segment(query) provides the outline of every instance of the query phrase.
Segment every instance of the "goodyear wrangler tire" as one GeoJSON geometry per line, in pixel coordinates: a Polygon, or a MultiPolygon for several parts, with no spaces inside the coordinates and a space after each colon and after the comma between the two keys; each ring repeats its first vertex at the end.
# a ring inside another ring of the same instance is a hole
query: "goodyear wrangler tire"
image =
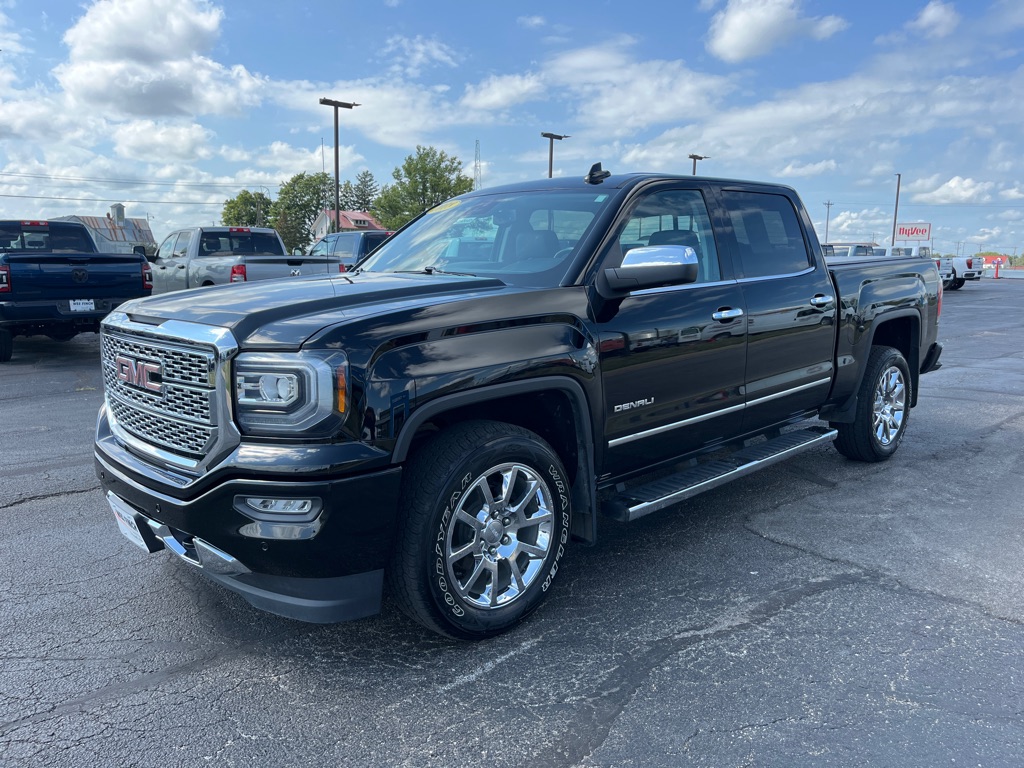
{"type": "Polygon", "coordinates": [[[541,604],[554,579],[569,536],[571,508],[568,478],[558,456],[538,435],[517,426],[491,421],[472,421],[445,429],[417,452],[404,475],[401,499],[402,519],[389,580],[396,601],[403,612],[430,629],[456,639],[475,640],[493,636],[511,628],[541,604]]]}
{"type": "Polygon", "coordinates": [[[911,397],[909,368],[902,354],[895,348],[884,346],[874,346],[871,351],[859,392],[857,408],[854,421],[848,424],[832,424],[839,432],[834,444],[840,453],[853,460],[875,462],[887,459],[895,453],[905,433],[909,417],[911,397]]]}

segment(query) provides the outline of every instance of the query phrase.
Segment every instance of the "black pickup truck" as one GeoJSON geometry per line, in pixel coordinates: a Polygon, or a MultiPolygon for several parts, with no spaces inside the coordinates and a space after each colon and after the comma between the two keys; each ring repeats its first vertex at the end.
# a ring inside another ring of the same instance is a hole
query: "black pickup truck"
{"type": "Polygon", "coordinates": [[[80,332],[98,332],[100,320],[111,310],[126,300],[149,295],[152,289],[152,271],[143,253],[121,254],[99,254],[86,226],[73,222],[0,220],[0,362],[9,362],[13,353],[13,337],[20,335],[44,334],[57,341],[68,341],[80,332]]]}
{"type": "Polygon", "coordinates": [[[600,514],[630,521],[808,449],[832,441],[841,454],[861,462],[887,459],[898,449],[917,398],[920,375],[938,367],[941,347],[936,340],[942,293],[934,262],[920,259],[879,259],[826,265],[808,214],[794,191],[783,186],[687,176],[610,175],[596,166],[581,180],[558,179],[475,191],[432,208],[397,233],[354,270],[342,275],[219,288],[132,302],[103,321],[101,345],[107,394],[96,427],[95,468],[121,531],[144,551],[168,550],[264,610],[308,621],[331,622],[376,614],[387,582],[402,610],[436,632],[473,640],[505,631],[538,606],[551,587],[570,541],[596,542],[600,514]]]}

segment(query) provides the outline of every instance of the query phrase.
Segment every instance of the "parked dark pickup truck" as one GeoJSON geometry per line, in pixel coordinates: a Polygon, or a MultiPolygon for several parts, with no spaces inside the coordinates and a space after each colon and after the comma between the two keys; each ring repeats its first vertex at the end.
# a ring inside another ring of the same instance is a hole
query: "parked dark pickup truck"
{"type": "Polygon", "coordinates": [[[99,321],[111,310],[126,300],[149,295],[152,288],[152,273],[143,253],[123,254],[99,254],[86,227],[78,223],[39,221],[0,221],[0,362],[9,362],[13,353],[13,336],[44,334],[57,341],[68,341],[80,332],[99,332],[99,321]]]}
{"type": "Polygon", "coordinates": [[[596,166],[582,181],[561,179],[482,190],[440,204],[398,232],[353,272],[331,277],[269,282],[133,302],[105,320],[101,344],[107,396],[97,424],[96,470],[122,533],[148,552],[165,548],[264,610],[321,623],[377,613],[386,580],[403,610],[434,631],[476,640],[506,630],[539,605],[551,587],[570,541],[596,542],[599,513],[630,521],[812,447],[832,441],[842,455],[865,462],[888,459],[903,440],[922,374],[938,367],[941,346],[935,341],[942,294],[934,262],[920,259],[885,259],[827,266],[807,213],[793,189],[774,185],[683,176],[609,175],[596,166]]]}

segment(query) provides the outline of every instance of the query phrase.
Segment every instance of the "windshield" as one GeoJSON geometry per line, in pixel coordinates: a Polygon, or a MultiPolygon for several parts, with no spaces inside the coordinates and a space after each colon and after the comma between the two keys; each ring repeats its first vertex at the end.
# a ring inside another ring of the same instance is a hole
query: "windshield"
{"type": "Polygon", "coordinates": [[[497,277],[512,285],[553,288],[559,284],[569,266],[578,243],[610,196],[605,193],[557,190],[507,193],[451,200],[432,209],[407,228],[389,239],[361,266],[362,270],[380,272],[445,272],[497,277]]]}

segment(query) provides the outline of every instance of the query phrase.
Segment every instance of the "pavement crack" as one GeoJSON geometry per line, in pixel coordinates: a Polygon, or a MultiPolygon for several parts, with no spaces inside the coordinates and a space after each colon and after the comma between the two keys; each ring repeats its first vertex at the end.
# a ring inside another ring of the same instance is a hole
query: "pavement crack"
{"type": "Polygon", "coordinates": [[[101,488],[98,484],[82,489],[69,490],[37,495],[29,496],[17,499],[9,503],[0,505],[0,510],[10,509],[31,502],[76,495],[89,494],[94,493],[101,488]]]}
{"type": "Polygon", "coordinates": [[[597,692],[586,701],[574,723],[565,732],[573,734],[569,741],[560,745],[556,754],[537,755],[529,765],[548,766],[557,764],[575,766],[586,760],[603,745],[616,721],[654,670],[662,666],[668,659],[696,646],[760,627],[805,600],[855,585],[875,584],[877,580],[871,573],[863,572],[841,573],[831,577],[796,583],[778,590],[767,599],[756,604],[741,606],[712,624],[684,629],[651,642],[646,648],[638,650],[610,671],[597,692]]]}

